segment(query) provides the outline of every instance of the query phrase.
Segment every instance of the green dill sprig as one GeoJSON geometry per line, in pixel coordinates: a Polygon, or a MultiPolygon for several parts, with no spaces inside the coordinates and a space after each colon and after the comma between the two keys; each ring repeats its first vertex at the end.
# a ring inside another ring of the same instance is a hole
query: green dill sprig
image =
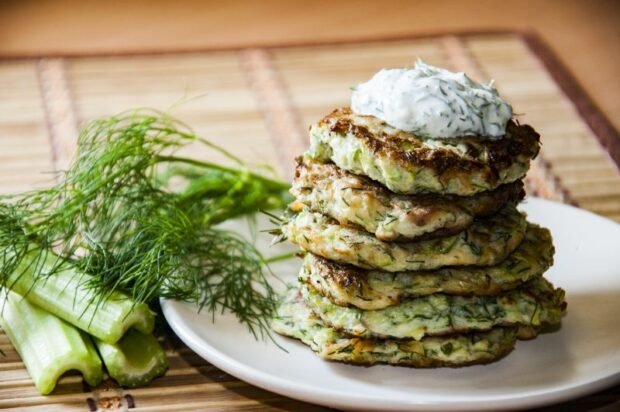
{"type": "MultiPolygon", "coordinates": [[[[102,300],[116,291],[124,292],[137,302],[149,302],[159,297],[189,301],[214,314],[219,310],[229,310],[257,336],[269,331],[267,322],[275,307],[276,297],[268,281],[269,272],[266,260],[249,241],[233,232],[213,227],[226,220],[266,209],[283,208],[289,200],[287,183],[258,174],[231,153],[198,136],[185,124],[163,113],[150,110],[140,110],[96,120],[81,131],[76,156],[68,169],[58,175],[58,183],[49,188],[6,197],[0,205],[0,248],[3,252],[0,264],[0,284],[10,288],[7,281],[25,259],[32,259],[36,266],[51,251],[92,277],[83,286],[95,290],[102,300]],[[231,168],[197,159],[179,156],[177,151],[191,144],[204,146],[223,155],[237,167],[231,168]]],[[[35,266],[36,281],[43,281],[55,271],[35,266]]]]}

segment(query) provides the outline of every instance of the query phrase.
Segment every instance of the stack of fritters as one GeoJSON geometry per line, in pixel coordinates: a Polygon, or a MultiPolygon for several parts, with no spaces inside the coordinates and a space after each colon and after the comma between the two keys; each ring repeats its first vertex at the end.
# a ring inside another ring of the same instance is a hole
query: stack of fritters
{"type": "Polygon", "coordinates": [[[511,351],[517,339],[534,338],[542,329],[558,325],[566,308],[563,289],[556,289],[541,276],[552,265],[554,249],[549,231],[529,222],[515,207],[524,197],[522,180],[539,149],[539,136],[531,127],[510,121],[504,138],[494,140],[478,137],[451,139],[428,139],[393,128],[375,117],[356,115],[348,109],[336,110],[311,128],[311,148],[298,162],[292,193],[297,198],[290,206],[291,213],[282,229],[282,235],[304,249],[304,261],[297,288],[288,291],[272,324],[276,332],[302,340],[323,358],[357,364],[389,363],[419,367],[452,366],[492,362],[511,351]]]}

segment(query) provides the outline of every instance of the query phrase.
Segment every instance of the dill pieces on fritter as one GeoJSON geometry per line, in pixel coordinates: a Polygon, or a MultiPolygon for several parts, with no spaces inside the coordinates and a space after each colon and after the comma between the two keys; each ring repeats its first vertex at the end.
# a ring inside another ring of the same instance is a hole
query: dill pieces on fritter
{"type": "MultiPolygon", "coordinates": [[[[288,202],[288,184],[253,172],[232,154],[197,135],[183,123],[161,112],[141,110],[96,120],[81,131],[77,154],[69,169],[59,174],[58,183],[49,188],[6,197],[0,205],[0,248],[2,252],[0,284],[10,288],[6,281],[27,256],[36,263],[52,250],[91,278],[83,283],[102,299],[120,290],[138,302],[150,302],[159,297],[189,301],[210,312],[229,310],[257,336],[267,333],[267,321],[275,306],[275,295],[267,279],[268,271],[265,259],[251,243],[234,232],[213,227],[224,220],[266,209],[281,208],[288,202]],[[232,168],[177,155],[178,150],[189,144],[202,145],[222,154],[237,166],[232,168]],[[184,184],[179,187],[172,184],[179,180],[184,184]]],[[[55,271],[37,266],[35,281],[42,282],[55,271]]]]}

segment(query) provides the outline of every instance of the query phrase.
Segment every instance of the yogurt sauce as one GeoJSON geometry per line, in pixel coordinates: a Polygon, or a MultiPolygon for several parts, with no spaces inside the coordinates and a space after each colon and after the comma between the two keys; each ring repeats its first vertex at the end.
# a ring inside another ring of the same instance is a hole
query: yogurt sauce
{"type": "Polygon", "coordinates": [[[512,118],[512,107],[500,97],[492,82],[488,85],[478,84],[462,72],[456,73],[426,64],[418,59],[414,68],[398,69],[383,69],[375,74],[370,80],[357,86],[354,90],[351,100],[351,109],[357,114],[374,116],[399,129],[432,138],[453,138],[461,136],[481,136],[489,138],[499,138],[505,135],[507,122],[512,118]]]}

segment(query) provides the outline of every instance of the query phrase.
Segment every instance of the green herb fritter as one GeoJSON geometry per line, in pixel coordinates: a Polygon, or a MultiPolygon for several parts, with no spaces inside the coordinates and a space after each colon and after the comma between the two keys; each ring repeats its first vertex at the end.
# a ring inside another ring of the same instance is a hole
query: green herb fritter
{"type": "Polygon", "coordinates": [[[366,310],[374,310],[396,305],[404,298],[443,293],[453,295],[496,295],[516,287],[531,279],[542,275],[553,263],[554,248],[550,232],[546,229],[529,223],[524,240],[514,252],[496,266],[486,267],[447,267],[432,271],[392,272],[362,269],[333,262],[310,253],[306,254],[299,276],[300,283],[310,284],[317,292],[338,306],[353,306],[366,310]]]}
{"type": "Polygon", "coordinates": [[[510,121],[507,126],[505,137],[500,139],[486,139],[479,136],[464,136],[457,139],[430,138],[399,130],[374,117],[354,114],[348,107],[336,110],[315,124],[310,130],[311,146],[305,156],[321,161],[332,161],[339,167],[350,172],[368,177],[383,184],[392,191],[405,194],[426,193],[469,195],[495,189],[501,185],[521,179],[527,172],[530,162],[539,152],[540,136],[529,126],[510,121]]]}
{"type": "Polygon", "coordinates": [[[528,333],[524,338],[531,338],[530,331],[547,326],[559,324],[566,308],[564,297],[565,292],[561,288],[555,289],[548,281],[541,277],[532,280],[521,287],[496,296],[457,296],[438,294],[404,300],[399,305],[377,310],[362,310],[357,308],[337,306],[307,285],[302,285],[300,288],[308,306],[328,325],[345,333],[364,338],[410,338],[418,340],[426,336],[435,336],[474,331],[486,331],[498,326],[523,326],[528,333]]]}
{"type": "Polygon", "coordinates": [[[281,228],[282,236],[297,244],[304,250],[331,260],[367,269],[377,269],[392,272],[432,269],[448,266],[472,265],[487,266],[497,264],[514,251],[524,238],[527,224],[524,216],[512,206],[505,206],[497,214],[477,221],[465,230],[455,235],[441,238],[408,242],[383,242],[368,232],[349,227],[340,226],[333,220],[321,214],[304,210],[290,218],[281,228]]]}
{"type": "Polygon", "coordinates": [[[325,325],[305,304],[298,290],[293,288],[284,298],[277,311],[276,317],[272,322],[273,330],[280,334],[301,340],[322,358],[334,361],[356,364],[368,365],[384,363],[422,368],[429,367],[449,366],[454,367],[476,364],[485,364],[499,359],[509,353],[514,347],[516,339],[516,328],[495,328],[487,332],[468,333],[443,337],[426,337],[419,341],[410,339],[368,339],[349,336],[325,325]]]}
{"type": "Polygon", "coordinates": [[[471,225],[475,217],[492,215],[507,204],[515,205],[524,197],[523,183],[519,181],[503,185],[494,190],[471,196],[435,195],[399,195],[389,191],[376,182],[366,177],[353,174],[339,168],[332,163],[319,163],[299,158],[291,193],[297,198],[289,207],[294,211],[298,212],[307,207],[311,210],[332,217],[342,225],[356,225],[375,235],[379,239],[385,241],[408,240],[422,236],[435,237],[457,233],[471,225]]]}

